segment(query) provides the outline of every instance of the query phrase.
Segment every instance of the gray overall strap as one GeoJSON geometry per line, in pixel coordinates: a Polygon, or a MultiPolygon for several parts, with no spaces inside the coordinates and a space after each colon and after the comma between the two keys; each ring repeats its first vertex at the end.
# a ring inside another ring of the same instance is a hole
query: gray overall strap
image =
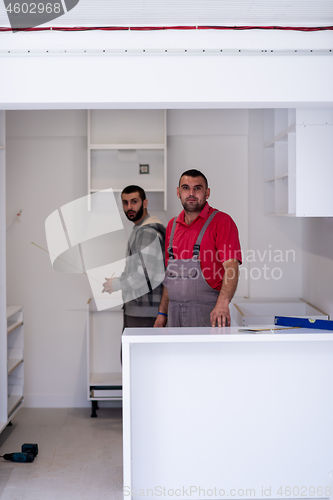
{"type": "Polygon", "coordinates": [[[168,249],[168,254],[169,258],[173,259],[174,257],[172,245],[173,245],[173,240],[176,227],[176,218],[175,216],[173,223],[171,232],[170,237],[168,249]]]}
{"type": "Polygon", "coordinates": [[[214,217],[218,212],[218,210],[214,210],[208,218],[202,228],[199,234],[196,242],[193,248],[193,257],[198,258],[199,255],[201,242],[204,234],[207,228],[214,217]]]}

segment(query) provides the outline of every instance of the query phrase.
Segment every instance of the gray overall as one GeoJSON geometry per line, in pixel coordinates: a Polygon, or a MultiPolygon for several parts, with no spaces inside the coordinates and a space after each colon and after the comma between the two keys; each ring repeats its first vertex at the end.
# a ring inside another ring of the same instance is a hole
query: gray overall
{"type": "Polygon", "coordinates": [[[167,289],[169,298],[168,319],[168,327],[211,327],[210,314],[216,303],[219,292],[208,285],[201,271],[199,258],[200,246],[203,236],[209,224],[218,211],[216,210],[209,216],[201,230],[194,246],[192,259],[175,259],[173,252],[173,240],[176,227],[176,217],[173,223],[168,250],[169,260],[163,284],[167,289]]]}

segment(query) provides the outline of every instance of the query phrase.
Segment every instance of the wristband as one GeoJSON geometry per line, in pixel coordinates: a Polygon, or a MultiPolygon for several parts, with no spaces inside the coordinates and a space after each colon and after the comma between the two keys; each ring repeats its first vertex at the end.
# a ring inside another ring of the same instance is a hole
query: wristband
{"type": "Polygon", "coordinates": [[[166,317],[168,317],[168,314],[160,312],[158,312],[158,315],[162,315],[166,317]]]}

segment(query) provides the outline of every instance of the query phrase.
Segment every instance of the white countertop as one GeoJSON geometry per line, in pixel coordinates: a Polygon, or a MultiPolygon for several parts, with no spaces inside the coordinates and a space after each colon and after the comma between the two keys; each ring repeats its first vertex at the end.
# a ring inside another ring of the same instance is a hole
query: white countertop
{"type": "Polygon", "coordinates": [[[203,328],[199,327],[169,328],[125,328],[122,338],[122,343],[146,343],[199,342],[263,342],[313,341],[333,341],[333,330],[327,330],[296,328],[292,329],[285,327],[285,328],[274,325],[259,325],[258,327],[254,326],[248,327],[211,327],[203,328]],[[257,329],[261,331],[254,332],[242,331],[249,329],[257,329]],[[263,332],[262,329],[269,329],[263,332]]]}

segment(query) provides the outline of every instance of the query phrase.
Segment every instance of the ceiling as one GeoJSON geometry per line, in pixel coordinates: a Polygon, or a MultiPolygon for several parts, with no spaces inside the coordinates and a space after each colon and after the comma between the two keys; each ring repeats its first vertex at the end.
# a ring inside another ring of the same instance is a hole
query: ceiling
{"type": "MultiPolygon", "coordinates": [[[[78,4],[64,16],[59,17],[48,23],[48,25],[57,26],[174,26],[216,25],[231,26],[285,26],[306,27],[333,26],[333,0],[79,0],[78,4]]],[[[0,0],[0,26],[9,26],[8,18],[2,0],[0,0]]],[[[59,0],[64,5],[64,0],[59,0]]]]}

